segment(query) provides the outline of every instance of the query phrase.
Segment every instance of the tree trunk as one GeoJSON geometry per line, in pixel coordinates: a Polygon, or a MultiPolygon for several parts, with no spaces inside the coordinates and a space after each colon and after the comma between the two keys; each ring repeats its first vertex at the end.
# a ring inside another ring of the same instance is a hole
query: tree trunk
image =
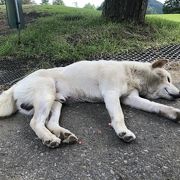
{"type": "Polygon", "coordinates": [[[102,14],[104,17],[113,21],[132,21],[138,23],[144,23],[146,10],[147,8],[148,0],[105,0],[102,14]]]}

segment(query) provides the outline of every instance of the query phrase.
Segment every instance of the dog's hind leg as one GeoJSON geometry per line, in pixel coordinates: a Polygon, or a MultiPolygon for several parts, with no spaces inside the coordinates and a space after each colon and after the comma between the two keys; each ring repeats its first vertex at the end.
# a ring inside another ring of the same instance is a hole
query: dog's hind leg
{"type": "Polygon", "coordinates": [[[43,144],[48,145],[46,146],[51,147],[53,148],[59,146],[59,145],[61,142],[61,140],[53,134],[45,127],[45,123],[50,113],[52,105],[53,105],[55,98],[55,89],[47,88],[45,85],[43,92],[42,90],[36,91],[35,98],[34,97],[35,101],[33,104],[34,108],[34,115],[32,119],[31,120],[30,125],[31,127],[39,138],[42,140],[43,144]]]}
{"type": "Polygon", "coordinates": [[[62,142],[66,143],[70,143],[77,142],[78,138],[72,133],[68,130],[62,127],[60,127],[59,122],[60,115],[61,113],[62,103],[58,102],[59,101],[54,101],[53,106],[52,106],[49,120],[46,121],[46,127],[54,134],[62,140],[62,142]]]}
{"type": "Polygon", "coordinates": [[[136,138],[136,137],[126,126],[124,120],[124,116],[121,107],[119,99],[119,94],[114,91],[109,91],[104,94],[104,101],[107,109],[111,118],[111,125],[114,129],[116,133],[122,140],[126,142],[130,142],[136,138]]]}

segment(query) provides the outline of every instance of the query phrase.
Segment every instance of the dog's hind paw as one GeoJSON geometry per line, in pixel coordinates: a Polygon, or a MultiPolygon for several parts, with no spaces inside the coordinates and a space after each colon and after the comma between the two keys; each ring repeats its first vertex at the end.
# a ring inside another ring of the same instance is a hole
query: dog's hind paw
{"type": "Polygon", "coordinates": [[[58,137],[62,140],[63,143],[74,143],[78,141],[78,139],[72,132],[67,129],[60,127],[56,127],[52,132],[58,137]]]}
{"type": "Polygon", "coordinates": [[[43,141],[43,144],[50,148],[55,148],[59,147],[59,146],[61,142],[61,141],[58,137],[57,139],[49,140],[47,140],[43,141]]]}
{"type": "Polygon", "coordinates": [[[74,135],[72,134],[68,134],[62,142],[65,143],[74,143],[78,141],[78,138],[74,135]]]}
{"type": "Polygon", "coordinates": [[[118,135],[120,138],[121,139],[125,142],[129,142],[128,143],[136,139],[136,135],[135,137],[134,133],[132,133],[129,129],[128,131],[124,131],[119,133],[118,135]]]}
{"type": "Polygon", "coordinates": [[[48,126],[48,129],[58,138],[60,138],[63,143],[73,143],[78,142],[78,138],[70,131],[69,130],[59,126],[48,126]]]}

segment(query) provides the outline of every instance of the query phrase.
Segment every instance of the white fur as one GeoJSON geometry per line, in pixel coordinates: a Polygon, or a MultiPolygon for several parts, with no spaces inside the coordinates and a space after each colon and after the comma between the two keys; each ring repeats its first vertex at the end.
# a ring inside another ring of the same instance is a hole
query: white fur
{"type": "Polygon", "coordinates": [[[0,116],[2,117],[11,115],[13,113],[17,110],[13,96],[13,88],[12,88],[8,89],[9,90],[3,92],[0,96],[0,116]]]}
{"type": "Polygon", "coordinates": [[[66,99],[70,98],[78,100],[99,101],[104,101],[107,109],[111,118],[111,124],[118,136],[128,143],[137,137],[125,126],[124,117],[119,100],[123,103],[139,109],[160,114],[171,119],[179,121],[180,110],[153,102],[140,97],[140,95],[153,99],[160,98],[172,99],[172,95],[179,95],[179,90],[170,82],[168,82],[167,77],[171,78],[169,73],[156,65],[153,66],[151,63],[129,62],[125,61],[121,62],[113,61],[83,61],[75,63],[65,67],[38,70],[17,83],[9,90],[4,92],[4,95],[0,95],[0,116],[9,115],[16,110],[16,108],[20,110],[20,112],[33,115],[30,125],[37,135],[47,146],[54,147],[58,146],[61,142],[60,137],[63,133],[63,142],[71,142],[77,140],[76,136],[68,130],[65,129],[59,126],[58,122],[60,115],[62,104],[66,99]],[[27,111],[21,108],[22,103],[33,105],[34,108],[29,111],[27,111]],[[52,116],[48,119],[51,110],[52,116]],[[15,109],[15,100],[17,100],[15,109]]]}

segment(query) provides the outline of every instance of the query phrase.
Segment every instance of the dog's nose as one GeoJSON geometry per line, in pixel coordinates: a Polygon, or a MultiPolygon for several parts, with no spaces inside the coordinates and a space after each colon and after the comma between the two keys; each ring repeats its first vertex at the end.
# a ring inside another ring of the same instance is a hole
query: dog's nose
{"type": "Polygon", "coordinates": [[[180,98],[180,91],[179,94],[177,98],[180,98]]]}
{"type": "Polygon", "coordinates": [[[180,92],[177,94],[170,94],[172,97],[178,99],[176,98],[180,98],[180,92]]]}

